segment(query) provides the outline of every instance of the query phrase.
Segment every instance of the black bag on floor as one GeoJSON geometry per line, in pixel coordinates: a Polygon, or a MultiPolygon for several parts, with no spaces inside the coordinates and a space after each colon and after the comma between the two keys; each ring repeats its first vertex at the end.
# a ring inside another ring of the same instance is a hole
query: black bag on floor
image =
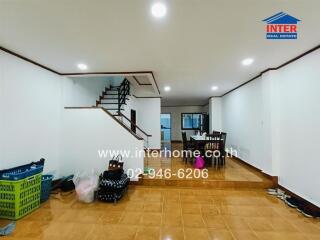
{"type": "Polygon", "coordinates": [[[97,199],[101,201],[108,202],[116,202],[121,199],[127,190],[129,182],[129,179],[127,175],[123,173],[121,174],[120,179],[110,179],[108,174],[104,174],[100,176],[99,183],[99,188],[97,192],[97,199]]]}
{"type": "Polygon", "coordinates": [[[116,170],[112,170],[104,171],[103,175],[103,179],[114,180],[120,180],[122,175],[123,175],[124,172],[123,169],[118,169],[116,170]]]}

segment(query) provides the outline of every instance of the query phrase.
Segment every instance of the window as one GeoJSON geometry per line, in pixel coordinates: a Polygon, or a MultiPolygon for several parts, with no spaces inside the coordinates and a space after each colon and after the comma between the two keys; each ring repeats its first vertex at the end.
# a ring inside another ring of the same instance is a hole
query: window
{"type": "Polygon", "coordinates": [[[200,113],[182,113],[181,116],[181,129],[184,130],[200,130],[201,126],[202,118],[202,114],[200,113]]]}

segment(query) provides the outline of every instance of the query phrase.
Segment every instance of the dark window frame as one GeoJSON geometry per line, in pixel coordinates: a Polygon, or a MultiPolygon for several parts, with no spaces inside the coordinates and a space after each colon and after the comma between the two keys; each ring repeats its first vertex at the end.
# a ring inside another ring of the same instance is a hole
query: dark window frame
{"type": "MultiPolygon", "coordinates": [[[[197,115],[195,114],[200,115],[198,114],[202,115],[205,113],[201,112],[184,112],[186,113],[181,113],[181,130],[201,130],[201,121],[199,124],[199,128],[195,128],[192,126],[192,128],[184,128],[183,123],[183,115],[188,114],[197,115]]],[[[193,126],[193,115],[192,117],[192,124],[193,126]]]]}

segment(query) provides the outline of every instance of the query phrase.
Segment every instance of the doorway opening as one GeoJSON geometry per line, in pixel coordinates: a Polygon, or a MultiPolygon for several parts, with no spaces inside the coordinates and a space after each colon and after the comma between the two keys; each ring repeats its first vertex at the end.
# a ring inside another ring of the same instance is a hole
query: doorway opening
{"type": "Polygon", "coordinates": [[[161,142],[164,143],[171,143],[171,114],[169,113],[163,113],[162,112],[160,121],[161,125],[161,142]]]}

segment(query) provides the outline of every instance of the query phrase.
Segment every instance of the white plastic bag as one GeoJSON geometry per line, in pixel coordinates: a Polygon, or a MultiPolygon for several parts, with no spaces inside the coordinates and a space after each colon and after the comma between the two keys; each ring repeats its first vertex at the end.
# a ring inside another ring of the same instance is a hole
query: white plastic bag
{"type": "Polygon", "coordinates": [[[77,195],[79,201],[87,203],[90,203],[94,201],[94,193],[97,188],[98,188],[99,176],[93,170],[91,174],[81,173],[83,174],[75,174],[73,179],[74,185],[75,183],[75,188],[77,195]]]}

